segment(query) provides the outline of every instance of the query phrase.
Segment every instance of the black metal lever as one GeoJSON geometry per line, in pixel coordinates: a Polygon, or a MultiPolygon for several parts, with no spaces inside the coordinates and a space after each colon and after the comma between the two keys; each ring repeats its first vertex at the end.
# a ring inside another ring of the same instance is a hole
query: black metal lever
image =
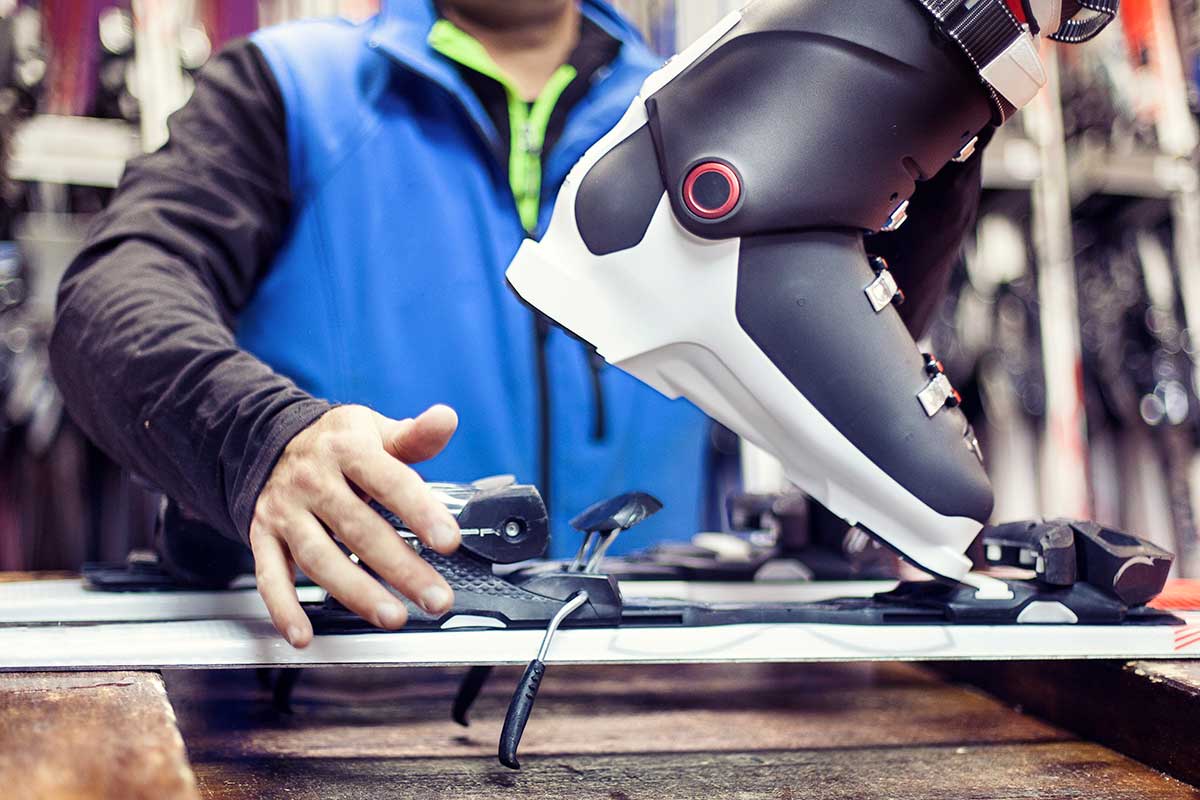
{"type": "Polygon", "coordinates": [[[537,656],[528,665],[514,693],[505,717],[499,743],[499,760],[502,765],[515,770],[520,768],[517,753],[522,736],[532,710],[546,668],[545,661],[552,640],[562,621],[588,601],[587,591],[580,590],[571,596],[550,621],[537,656]]]}
{"type": "Polygon", "coordinates": [[[599,571],[600,563],[608,549],[619,533],[630,528],[661,510],[663,504],[651,495],[641,492],[628,492],[594,504],[569,521],[572,527],[585,535],[573,560],[567,568],[567,572],[579,572],[594,573],[599,571]]]}

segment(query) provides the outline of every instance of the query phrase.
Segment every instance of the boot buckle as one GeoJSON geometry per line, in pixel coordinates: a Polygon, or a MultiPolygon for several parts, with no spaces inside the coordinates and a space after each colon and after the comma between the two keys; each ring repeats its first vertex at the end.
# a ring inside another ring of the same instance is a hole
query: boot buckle
{"type": "Polygon", "coordinates": [[[925,370],[931,377],[928,383],[917,395],[919,401],[928,416],[933,417],[944,407],[957,407],[961,402],[961,396],[954,388],[945,374],[943,364],[930,354],[924,354],[925,364],[925,370]]]}
{"type": "Polygon", "coordinates": [[[906,221],[908,217],[909,200],[905,200],[898,206],[894,209],[881,229],[881,232],[887,233],[896,231],[900,229],[906,221]]]}
{"type": "Polygon", "coordinates": [[[979,140],[979,136],[975,136],[968,142],[961,149],[951,160],[955,163],[964,163],[976,152],[979,140]]]}
{"type": "Polygon", "coordinates": [[[879,313],[890,304],[901,305],[905,299],[905,295],[900,289],[885,260],[879,257],[871,257],[871,263],[876,272],[876,278],[863,290],[867,297],[874,311],[879,313]]]}

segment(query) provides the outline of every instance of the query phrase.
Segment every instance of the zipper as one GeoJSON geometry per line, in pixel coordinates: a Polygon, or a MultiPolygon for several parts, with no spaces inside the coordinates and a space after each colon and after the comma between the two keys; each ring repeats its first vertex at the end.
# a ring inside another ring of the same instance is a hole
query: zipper
{"type": "Polygon", "coordinates": [[[548,516],[551,512],[552,492],[552,410],[547,351],[547,344],[551,328],[550,320],[538,311],[533,310],[533,326],[534,330],[536,371],[538,387],[539,425],[539,485],[548,516]]]}
{"type": "Polygon", "coordinates": [[[537,224],[537,218],[540,214],[541,184],[541,168],[542,144],[535,141],[531,122],[527,118],[522,125],[522,144],[525,165],[524,200],[533,206],[535,217],[532,227],[536,230],[537,224]]]}
{"type": "MultiPolygon", "coordinates": [[[[522,103],[509,103],[509,113],[514,117],[510,122],[510,131],[519,135],[513,143],[515,149],[519,148],[519,153],[510,153],[510,181],[519,216],[528,236],[534,236],[540,211],[540,144],[536,143],[532,124],[529,118],[529,105],[522,103]]],[[[533,313],[534,339],[538,405],[538,437],[539,485],[548,516],[552,514],[553,484],[553,413],[547,347],[552,324],[548,318],[534,308],[533,313]]]]}
{"type": "Polygon", "coordinates": [[[606,410],[605,395],[602,380],[602,371],[605,365],[603,357],[590,345],[584,345],[589,369],[593,399],[593,424],[591,436],[593,442],[598,443],[604,441],[607,433],[606,426],[606,410]]]}
{"type": "MultiPolygon", "coordinates": [[[[459,63],[497,80],[509,95],[510,152],[507,172],[514,205],[526,236],[532,237],[536,232],[540,215],[544,168],[542,161],[545,133],[550,117],[564,90],[576,77],[575,68],[565,65],[555,72],[540,97],[531,104],[519,101],[511,84],[487,62],[491,60],[477,52],[465,60],[443,53],[459,63]]],[[[549,513],[552,495],[552,403],[547,346],[553,322],[534,309],[533,318],[539,425],[538,447],[540,487],[549,513]]],[[[590,372],[594,409],[592,441],[602,441],[606,434],[605,405],[600,370],[603,365],[593,348],[585,344],[584,356],[590,372]]],[[[437,84],[456,100],[483,141],[493,142],[465,102],[448,85],[421,70],[414,70],[437,84]]]]}
{"type": "MultiPolygon", "coordinates": [[[[551,403],[546,345],[549,333],[549,324],[538,311],[532,310],[535,369],[537,390],[539,485],[548,514],[551,504],[552,475],[551,464],[551,403]]],[[[475,116],[470,107],[449,84],[437,77],[402,60],[393,58],[394,62],[404,69],[429,81],[443,90],[459,108],[490,154],[495,152],[495,140],[475,116]]],[[[526,236],[532,235],[521,220],[521,207],[518,199],[512,191],[507,193],[526,236]]],[[[532,126],[526,116],[522,126],[522,145],[531,142],[533,138],[532,126]]],[[[498,168],[511,183],[510,171],[512,167],[510,151],[510,164],[505,164],[497,161],[489,155],[493,168],[498,168]]]]}
{"type": "Polygon", "coordinates": [[[510,102],[509,107],[511,136],[513,148],[510,154],[509,179],[521,222],[528,235],[532,236],[536,232],[540,211],[541,177],[541,161],[542,147],[535,133],[528,103],[510,102]]]}

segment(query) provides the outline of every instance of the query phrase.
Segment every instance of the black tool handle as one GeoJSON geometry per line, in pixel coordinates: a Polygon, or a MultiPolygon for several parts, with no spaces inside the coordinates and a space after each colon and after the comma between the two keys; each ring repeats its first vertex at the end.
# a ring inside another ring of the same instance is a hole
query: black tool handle
{"type": "Polygon", "coordinates": [[[540,684],[546,669],[544,662],[535,658],[528,666],[523,675],[513,696],[506,714],[499,742],[499,760],[505,766],[512,769],[520,769],[517,752],[522,736],[532,710],[540,684]]]}
{"type": "Polygon", "coordinates": [[[491,674],[493,667],[476,665],[471,667],[463,679],[453,703],[452,714],[454,721],[465,727],[469,725],[468,712],[491,674]]]}

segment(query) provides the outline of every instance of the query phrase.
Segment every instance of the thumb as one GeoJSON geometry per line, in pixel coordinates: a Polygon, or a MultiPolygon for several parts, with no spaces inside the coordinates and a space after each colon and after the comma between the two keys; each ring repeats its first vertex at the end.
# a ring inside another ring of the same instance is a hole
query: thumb
{"type": "Polygon", "coordinates": [[[456,412],[448,406],[439,404],[431,407],[414,419],[394,420],[379,415],[380,430],[385,450],[394,457],[406,463],[416,463],[430,459],[442,451],[457,429],[458,419],[456,412]]]}

